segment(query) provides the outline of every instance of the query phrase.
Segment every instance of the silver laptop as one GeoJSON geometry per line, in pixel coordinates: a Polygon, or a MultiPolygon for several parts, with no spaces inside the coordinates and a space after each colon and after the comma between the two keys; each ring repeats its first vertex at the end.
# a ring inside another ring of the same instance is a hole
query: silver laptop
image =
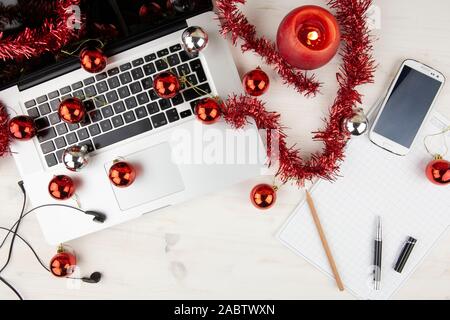
{"type": "Polygon", "coordinates": [[[79,63],[70,59],[41,69],[4,88],[0,93],[0,99],[16,113],[34,117],[39,130],[37,137],[25,142],[12,142],[13,154],[33,206],[51,203],[67,204],[104,213],[107,220],[103,223],[95,223],[91,217],[73,210],[58,207],[42,208],[36,213],[46,240],[51,244],[61,243],[141,216],[195,197],[260,175],[265,162],[265,149],[255,125],[251,124],[244,130],[233,130],[222,120],[214,125],[206,126],[199,122],[193,113],[196,101],[206,92],[225,98],[231,93],[241,93],[241,82],[227,44],[219,34],[217,17],[213,14],[211,1],[200,1],[203,5],[201,9],[191,12],[188,17],[171,21],[163,27],[132,34],[128,37],[109,46],[107,70],[98,74],[90,74],[79,67],[79,63]],[[184,73],[199,90],[186,86],[177,97],[170,100],[159,99],[151,89],[152,78],[159,73],[169,69],[180,74],[184,73]],[[82,124],[68,125],[60,120],[56,111],[61,100],[72,96],[83,99],[89,114],[82,124]],[[129,188],[116,188],[108,180],[108,170],[115,159],[124,159],[138,167],[138,174],[134,183],[129,188]],[[196,57],[189,57],[181,47],[181,33],[189,26],[201,26],[209,35],[209,46],[196,57]],[[89,165],[77,173],[69,172],[61,161],[62,152],[70,145],[88,145],[91,157],[89,165]],[[48,184],[52,177],[62,174],[72,177],[77,184],[76,195],[67,201],[56,201],[48,194],[48,184]]]}

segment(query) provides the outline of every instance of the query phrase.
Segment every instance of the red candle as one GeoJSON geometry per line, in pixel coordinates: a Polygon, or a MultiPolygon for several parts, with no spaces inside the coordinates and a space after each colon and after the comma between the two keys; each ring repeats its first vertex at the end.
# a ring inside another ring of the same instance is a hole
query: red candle
{"type": "Polygon", "coordinates": [[[284,18],[279,27],[277,37],[277,42],[279,53],[288,63],[297,68],[305,70],[310,70],[320,68],[331,60],[336,54],[339,48],[340,40],[340,33],[338,24],[336,18],[328,11],[322,7],[311,5],[306,5],[293,10],[284,18]]]}

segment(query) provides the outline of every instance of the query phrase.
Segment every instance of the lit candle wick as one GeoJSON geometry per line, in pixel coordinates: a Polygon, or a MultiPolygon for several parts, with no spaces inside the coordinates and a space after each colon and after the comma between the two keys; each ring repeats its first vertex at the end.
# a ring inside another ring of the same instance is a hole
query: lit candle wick
{"type": "Polygon", "coordinates": [[[317,40],[319,37],[319,35],[317,31],[312,31],[310,32],[309,32],[307,36],[308,40],[313,41],[317,40]]]}

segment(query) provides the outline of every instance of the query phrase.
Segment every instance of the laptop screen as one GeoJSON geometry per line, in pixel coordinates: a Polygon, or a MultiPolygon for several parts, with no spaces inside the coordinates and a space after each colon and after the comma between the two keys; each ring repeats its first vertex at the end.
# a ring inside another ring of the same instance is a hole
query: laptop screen
{"type": "MultiPolygon", "coordinates": [[[[172,25],[212,9],[211,0],[83,0],[80,3],[80,10],[86,17],[86,33],[72,44],[67,46],[62,50],[71,53],[83,42],[88,39],[101,39],[106,45],[106,49],[114,47],[118,43],[126,43],[129,39],[134,41],[142,35],[150,33],[154,30],[160,30],[166,26],[169,30],[172,25]],[[105,33],[105,27],[110,28],[105,33]]],[[[63,53],[57,55],[46,53],[40,57],[19,61],[9,60],[0,62],[0,90],[23,81],[35,75],[37,71],[66,64],[71,61],[75,61],[77,52],[71,55],[63,53]]],[[[29,19],[25,17],[6,25],[0,24],[0,32],[3,32],[3,38],[19,33],[30,24],[26,21],[32,21],[33,25],[39,26],[46,17],[29,19]]],[[[1,4],[6,0],[0,0],[1,4]]],[[[30,0],[30,6],[34,5],[30,0]]]]}

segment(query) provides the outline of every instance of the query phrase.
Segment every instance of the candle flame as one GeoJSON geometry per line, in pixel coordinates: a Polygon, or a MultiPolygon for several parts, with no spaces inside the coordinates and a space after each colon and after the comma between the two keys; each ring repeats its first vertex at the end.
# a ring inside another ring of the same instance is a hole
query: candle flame
{"type": "Polygon", "coordinates": [[[316,31],[312,31],[310,32],[309,32],[307,36],[308,40],[313,41],[317,40],[319,37],[319,33],[316,31]]]}

